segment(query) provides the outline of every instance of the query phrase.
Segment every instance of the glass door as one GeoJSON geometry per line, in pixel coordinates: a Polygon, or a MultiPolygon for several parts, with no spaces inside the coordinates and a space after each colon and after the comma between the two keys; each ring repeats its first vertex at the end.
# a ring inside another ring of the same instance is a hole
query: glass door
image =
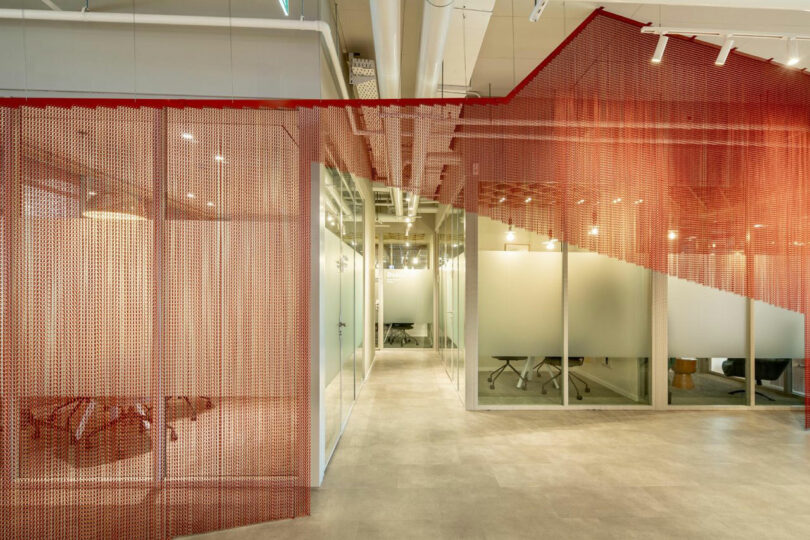
{"type": "Polygon", "coordinates": [[[349,175],[337,173],[335,175],[336,189],[339,195],[339,204],[341,209],[340,248],[340,302],[338,331],[341,366],[340,370],[341,384],[341,426],[346,422],[355,394],[355,344],[356,332],[355,309],[356,293],[355,270],[356,266],[355,235],[355,197],[353,180],[349,175]]]}

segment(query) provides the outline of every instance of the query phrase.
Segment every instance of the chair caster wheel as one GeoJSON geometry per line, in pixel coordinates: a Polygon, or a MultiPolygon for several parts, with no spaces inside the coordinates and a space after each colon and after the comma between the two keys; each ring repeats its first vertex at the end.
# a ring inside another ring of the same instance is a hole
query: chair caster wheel
{"type": "Polygon", "coordinates": [[[489,387],[492,391],[493,390],[495,389],[494,384],[490,384],[489,387]]]}
{"type": "Polygon", "coordinates": [[[586,393],[589,393],[590,392],[590,388],[588,387],[586,387],[585,390],[586,393]]]}
{"type": "Polygon", "coordinates": [[[492,378],[490,377],[487,378],[488,382],[492,382],[492,378]]]}
{"type": "Polygon", "coordinates": [[[579,395],[577,396],[576,397],[577,400],[581,400],[584,398],[580,395],[579,395]]]}
{"type": "Polygon", "coordinates": [[[541,392],[541,394],[545,395],[546,393],[547,395],[547,391],[546,389],[542,389],[541,392]]]}

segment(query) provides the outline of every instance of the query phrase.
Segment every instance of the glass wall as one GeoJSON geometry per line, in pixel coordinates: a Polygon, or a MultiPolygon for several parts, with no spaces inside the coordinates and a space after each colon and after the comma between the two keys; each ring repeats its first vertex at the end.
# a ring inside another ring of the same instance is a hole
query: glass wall
{"type": "Polygon", "coordinates": [[[777,307],[759,301],[754,301],[755,355],[754,375],[756,382],[755,405],[804,405],[805,333],[805,315],[777,307]]]}
{"type": "Polygon", "coordinates": [[[463,395],[464,381],[464,274],[465,267],[464,246],[464,237],[465,219],[463,210],[451,208],[441,223],[437,235],[438,240],[439,276],[439,349],[444,367],[456,390],[463,395]]]}
{"type": "MultiPolygon", "coordinates": [[[[539,405],[648,405],[652,403],[652,273],[648,269],[569,245],[566,250],[552,235],[541,235],[478,216],[478,400],[480,406],[539,405]],[[568,323],[568,397],[563,399],[563,324],[568,323]],[[563,312],[563,282],[567,283],[567,322],[563,312]]],[[[753,325],[748,322],[749,301],[746,297],[673,277],[667,277],[667,357],[662,356],[659,377],[667,377],[667,403],[674,406],[803,405],[804,391],[805,316],[758,301],[753,302],[753,325]],[[753,332],[755,395],[748,397],[748,331],[753,332]]],[[[743,255],[733,254],[735,267],[745,268],[743,255]]],[[[452,349],[444,353],[446,366],[453,367],[452,349]]],[[[454,308],[449,299],[442,297],[448,312],[454,308]]]]}
{"type": "Polygon", "coordinates": [[[511,405],[534,404],[557,405],[562,403],[560,372],[563,346],[562,277],[563,254],[559,240],[517,228],[479,216],[478,221],[478,321],[478,392],[480,405],[511,405]]]}
{"type": "Polygon", "coordinates": [[[382,264],[383,346],[385,348],[429,348],[433,346],[433,267],[431,259],[432,247],[426,227],[420,220],[407,219],[411,221],[391,224],[383,233],[382,264]]]}
{"type": "Polygon", "coordinates": [[[320,210],[322,267],[321,272],[322,280],[321,320],[323,340],[322,359],[322,377],[325,424],[325,446],[327,459],[336,444],[341,430],[347,419],[363,376],[363,311],[364,285],[363,264],[364,260],[363,237],[364,202],[351,176],[323,168],[321,177],[320,210]]]}
{"type": "Polygon", "coordinates": [[[568,259],[569,339],[569,403],[585,405],[598,404],[625,405],[650,403],[650,375],[651,337],[650,270],[598,254],[569,247],[568,259]]]}
{"type": "Polygon", "coordinates": [[[672,277],[668,277],[668,335],[669,403],[673,405],[746,405],[746,338],[747,330],[746,299],[742,296],[672,277]]]}

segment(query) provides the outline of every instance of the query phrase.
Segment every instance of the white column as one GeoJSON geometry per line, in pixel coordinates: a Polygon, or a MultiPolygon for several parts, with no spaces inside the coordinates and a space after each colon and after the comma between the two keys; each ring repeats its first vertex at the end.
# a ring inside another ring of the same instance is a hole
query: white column
{"type": "Polygon", "coordinates": [[[666,409],[668,405],[669,382],[668,377],[668,321],[667,290],[668,278],[666,274],[652,271],[651,276],[651,356],[650,360],[651,394],[651,403],[655,409],[666,409]]]}

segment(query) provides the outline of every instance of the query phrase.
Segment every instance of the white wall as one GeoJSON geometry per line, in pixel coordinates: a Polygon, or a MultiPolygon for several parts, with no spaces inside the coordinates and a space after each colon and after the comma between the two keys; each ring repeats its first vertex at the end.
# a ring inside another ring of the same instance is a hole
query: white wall
{"type": "MultiPolygon", "coordinates": [[[[194,27],[109,24],[0,20],[0,95],[53,96],[73,96],[89,93],[98,96],[130,98],[135,94],[142,97],[315,98],[337,96],[334,80],[322,81],[322,75],[333,79],[322,55],[320,34],[316,32],[194,27]]],[[[166,13],[228,16],[228,3],[194,2],[194,9],[189,9],[190,2],[150,2],[139,0],[134,3],[138,13],[166,13]]],[[[250,6],[251,2],[234,0],[231,12],[235,18],[248,16],[278,18],[278,2],[268,1],[262,5],[250,6]]],[[[96,10],[131,11],[131,3],[96,2],[96,10]]],[[[19,2],[2,2],[0,7],[20,7],[19,2]]],[[[319,7],[315,6],[307,19],[317,18],[319,7]]],[[[72,9],[72,4],[63,2],[65,9],[72,9]]]]}

